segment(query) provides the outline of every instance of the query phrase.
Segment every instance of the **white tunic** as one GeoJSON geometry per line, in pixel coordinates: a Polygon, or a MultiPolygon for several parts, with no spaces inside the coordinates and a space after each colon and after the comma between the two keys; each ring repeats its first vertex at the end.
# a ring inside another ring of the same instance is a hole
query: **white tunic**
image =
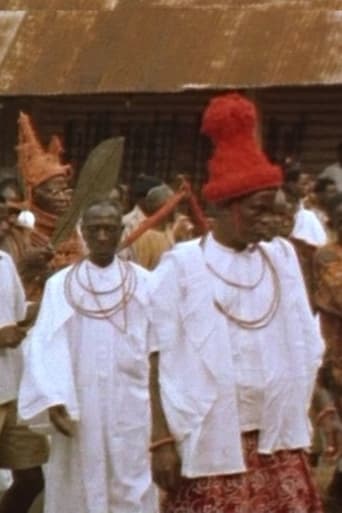
{"type": "Polygon", "coordinates": [[[282,239],[260,244],[275,268],[280,280],[280,304],[270,322],[259,330],[246,329],[226,318],[215,306],[214,301],[218,301],[227,311],[242,319],[251,320],[262,317],[272,301],[274,290],[269,265],[264,270],[259,251],[236,252],[221,246],[210,234],[201,250],[198,240],[182,244],[165,255],[160,265],[153,274],[151,293],[152,311],[160,354],[159,374],[163,404],[170,429],[177,441],[182,460],[182,474],[189,477],[239,473],[245,471],[240,432],[259,429],[258,452],[269,454],[277,450],[302,448],[310,445],[310,425],[307,413],[314,384],[323,349],[323,343],[309,305],[297,258],[291,245],[282,239]],[[207,264],[222,276],[239,284],[250,285],[261,280],[256,287],[248,290],[225,284],[210,271],[207,264]]]}
{"type": "Polygon", "coordinates": [[[340,193],[342,190],[342,166],[340,162],[335,162],[324,169],[322,173],[320,174],[318,178],[321,179],[330,179],[335,183],[338,190],[340,193]]]}
{"type": "MultiPolygon", "coordinates": [[[[119,328],[124,326],[123,313],[113,316],[112,321],[92,319],[75,312],[66,302],[64,294],[64,281],[67,270],[58,273],[48,282],[37,324],[25,343],[25,366],[19,398],[19,412],[24,419],[31,419],[53,405],[64,404],[75,422],[76,434],[71,440],[55,431],[52,437],[51,457],[48,466],[46,488],[45,513],[155,513],[155,498],[150,473],[148,451],[150,428],[150,416],[148,396],[148,338],[149,322],[146,312],[146,272],[132,264],[125,264],[133,268],[138,280],[136,292],[127,308],[128,334],[123,334],[119,328]]],[[[85,261],[80,268],[79,278],[83,283],[88,272],[97,290],[103,291],[115,288],[121,279],[118,261],[103,269],[85,261]]],[[[87,308],[96,309],[96,304],[89,293],[82,293],[73,281],[73,290],[76,297],[87,308]]],[[[106,306],[104,298],[100,299],[102,307],[110,306],[118,293],[112,294],[106,306]]]]}
{"type": "MultiPolygon", "coordinates": [[[[259,338],[264,335],[259,330],[250,332],[245,330],[235,329],[231,326],[231,341],[233,365],[236,377],[236,387],[240,429],[242,432],[260,429],[261,425],[262,405],[265,386],[261,349],[259,338]]],[[[213,237],[209,235],[207,243],[203,249],[206,260],[211,267],[219,272],[220,276],[227,277],[232,276],[237,283],[251,285],[257,281],[263,275],[264,265],[260,253],[248,250],[240,254],[217,243],[213,237]]],[[[237,309],[241,312],[241,304],[246,302],[251,294],[250,290],[235,289],[227,285],[211,272],[211,277],[216,297],[220,299],[220,303],[228,310],[237,309]]],[[[265,269],[265,273],[261,282],[258,287],[258,297],[263,299],[254,301],[253,307],[245,314],[245,318],[254,319],[260,317],[267,309],[272,298],[273,291],[269,269],[265,269]]]]}
{"type": "MultiPolygon", "coordinates": [[[[0,316],[0,328],[17,323],[25,318],[26,308],[24,291],[19,277],[12,259],[7,253],[0,251],[0,295],[1,299],[0,316]]],[[[0,404],[4,404],[17,398],[21,369],[21,347],[14,349],[0,349],[0,404]]]]}
{"type": "Polygon", "coordinates": [[[327,235],[323,226],[320,220],[314,211],[304,208],[302,205],[297,212],[295,218],[295,223],[291,236],[304,241],[315,246],[321,246],[327,243],[328,241],[327,235]]]}

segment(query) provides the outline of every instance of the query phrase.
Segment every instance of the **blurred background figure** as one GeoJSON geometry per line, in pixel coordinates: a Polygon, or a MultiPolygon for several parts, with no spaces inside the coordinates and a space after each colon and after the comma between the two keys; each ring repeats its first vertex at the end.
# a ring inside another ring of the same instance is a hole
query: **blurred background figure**
{"type": "Polygon", "coordinates": [[[23,201],[23,193],[20,186],[16,173],[17,173],[15,169],[8,169],[6,173],[6,171],[2,174],[0,182],[0,194],[6,202],[15,202],[17,203],[23,201]]]}
{"type": "Polygon", "coordinates": [[[342,142],[340,142],[336,149],[337,158],[336,162],[326,167],[323,171],[319,176],[320,179],[327,178],[332,180],[335,184],[339,192],[342,192],[342,142]]]}
{"type": "Polygon", "coordinates": [[[324,245],[327,241],[327,236],[323,226],[317,215],[311,210],[304,206],[304,200],[312,186],[311,182],[306,173],[302,173],[301,167],[298,162],[292,163],[287,162],[284,168],[284,187],[291,198],[293,205],[296,209],[295,216],[295,221],[292,233],[293,237],[304,241],[315,246],[319,246],[324,245]]]}
{"type": "MultiPolygon", "coordinates": [[[[314,262],[315,280],[315,305],[320,314],[321,326],[326,345],[326,350],[323,365],[321,371],[321,377],[322,385],[333,395],[335,406],[341,422],[342,420],[342,192],[339,192],[331,202],[330,207],[331,221],[336,233],[336,241],[330,243],[317,251],[314,262]]],[[[342,505],[342,455],[340,455],[332,481],[327,491],[327,512],[332,513],[340,513],[342,505]]],[[[326,414],[333,415],[333,408],[326,414]]]]}
{"type": "MultiPolygon", "coordinates": [[[[146,196],[151,189],[164,183],[159,178],[152,176],[141,174],[137,176],[137,177],[131,188],[129,201],[127,202],[131,204],[131,209],[122,219],[123,229],[121,239],[122,243],[140,224],[146,220],[149,214],[146,211],[145,202],[146,196]]],[[[121,257],[127,260],[134,260],[134,256],[131,247],[127,247],[120,252],[121,257]]],[[[117,194],[121,197],[122,193],[118,188],[116,188],[117,194]]]]}
{"type": "MultiPolygon", "coordinates": [[[[156,225],[152,228],[144,232],[131,246],[132,258],[135,262],[150,270],[154,269],[158,264],[163,253],[173,247],[175,243],[187,240],[193,236],[193,225],[188,216],[181,213],[172,212],[156,225]]],[[[164,184],[151,189],[146,196],[144,205],[146,214],[150,216],[159,211],[174,195],[172,188],[164,184]]]]}
{"type": "Polygon", "coordinates": [[[331,204],[332,199],[336,196],[337,192],[337,188],[335,182],[330,178],[321,178],[319,177],[316,182],[314,186],[313,193],[313,199],[312,203],[311,208],[315,213],[320,220],[324,228],[329,242],[335,239],[335,233],[331,221],[331,214],[330,210],[331,204]]]}
{"type": "Polygon", "coordinates": [[[130,197],[129,186],[125,184],[120,183],[114,188],[112,190],[109,195],[109,198],[119,202],[122,206],[122,210],[124,214],[128,213],[130,209],[130,197]]]}
{"type": "MultiPolygon", "coordinates": [[[[173,214],[164,219],[157,225],[143,233],[131,246],[132,260],[148,269],[154,269],[158,263],[162,254],[173,246],[174,242],[172,231],[170,226],[173,220],[173,214]]],[[[165,184],[153,188],[148,192],[144,200],[144,205],[146,216],[150,216],[156,213],[174,194],[173,190],[165,184]]]]}
{"type": "Polygon", "coordinates": [[[162,184],[162,180],[154,176],[139,174],[137,177],[131,188],[131,198],[130,196],[131,209],[123,218],[123,228],[124,228],[122,236],[123,240],[143,222],[147,217],[145,205],[146,194],[153,188],[162,184]]]}

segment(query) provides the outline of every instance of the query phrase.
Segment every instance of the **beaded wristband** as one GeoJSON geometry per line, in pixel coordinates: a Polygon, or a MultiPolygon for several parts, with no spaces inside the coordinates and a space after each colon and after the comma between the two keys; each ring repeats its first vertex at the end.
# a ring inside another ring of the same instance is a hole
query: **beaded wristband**
{"type": "Polygon", "coordinates": [[[157,441],[151,443],[149,449],[152,452],[156,449],[162,446],[170,443],[174,443],[175,440],[174,439],[172,436],[168,436],[170,437],[167,437],[157,441]]]}
{"type": "Polygon", "coordinates": [[[336,409],[334,406],[330,405],[322,409],[316,418],[316,423],[318,424],[328,415],[336,413],[336,409]]]}

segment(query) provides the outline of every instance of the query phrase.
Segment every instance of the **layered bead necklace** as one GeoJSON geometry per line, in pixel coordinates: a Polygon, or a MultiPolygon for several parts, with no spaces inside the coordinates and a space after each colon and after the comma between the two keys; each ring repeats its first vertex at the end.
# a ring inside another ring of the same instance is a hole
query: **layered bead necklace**
{"type": "MultiPolygon", "coordinates": [[[[215,297],[214,301],[214,305],[218,311],[226,317],[229,321],[233,322],[244,329],[255,330],[263,328],[271,322],[277,311],[280,303],[281,295],[281,289],[280,280],[276,270],[268,254],[259,244],[255,245],[255,250],[260,254],[262,263],[261,268],[260,275],[257,280],[250,284],[238,283],[225,277],[220,274],[206,261],[205,263],[208,271],[226,285],[239,289],[250,291],[255,290],[261,283],[265,276],[267,267],[269,269],[272,281],[272,285],[273,291],[271,300],[269,305],[265,311],[260,317],[253,319],[244,319],[227,310],[215,297]]],[[[202,250],[204,250],[205,239],[202,239],[201,244],[202,250]]]]}
{"type": "Polygon", "coordinates": [[[91,274],[88,262],[84,259],[71,267],[65,278],[64,286],[65,296],[70,306],[78,313],[83,316],[93,319],[108,321],[123,333],[127,332],[127,307],[133,296],[136,290],[137,282],[137,277],[134,268],[129,264],[118,259],[118,265],[120,277],[120,281],[118,285],[108,290],[96,290],[91,274]],[[87,308],[81,304],[76,298],[73,288],[73,283],[84,292],[91,295],[97,308],[87,308]],[[119,294],[119,299],[109,306],[104,307],[101,303],[101,297],[104,300],[117,293],[119,294]],[[121,311],[123,315],[123,327],[115,322],[115,318],[121,311]],[[85,267],[85,274],[86,282],[81,276],[80,270],[83,263],[85,267]]]}

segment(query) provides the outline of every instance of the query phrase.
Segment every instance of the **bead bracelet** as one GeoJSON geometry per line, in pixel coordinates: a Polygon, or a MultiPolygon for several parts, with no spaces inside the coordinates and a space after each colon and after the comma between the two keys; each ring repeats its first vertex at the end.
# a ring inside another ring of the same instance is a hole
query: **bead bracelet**
{"type": "Polygon", "coordinates": [[[151,443],[149,448],[150,452],[152,452],[156,449],[164,445],[175,442],[174,438],[171,436],[169,436],[151,443]]]}

